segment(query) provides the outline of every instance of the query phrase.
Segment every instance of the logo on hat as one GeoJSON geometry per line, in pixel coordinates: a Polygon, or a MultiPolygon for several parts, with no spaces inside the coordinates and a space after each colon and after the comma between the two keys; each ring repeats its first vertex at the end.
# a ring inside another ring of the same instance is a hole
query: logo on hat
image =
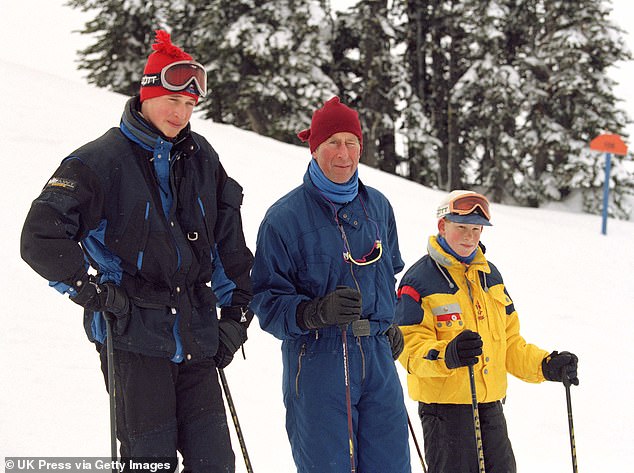
{"type": "Polygon", "coordinates": [[[149,75],[144,75],[142,78],[141,82],[141,86],[156,85],[160,83],[160,74],[153,74],[149,75]]]}

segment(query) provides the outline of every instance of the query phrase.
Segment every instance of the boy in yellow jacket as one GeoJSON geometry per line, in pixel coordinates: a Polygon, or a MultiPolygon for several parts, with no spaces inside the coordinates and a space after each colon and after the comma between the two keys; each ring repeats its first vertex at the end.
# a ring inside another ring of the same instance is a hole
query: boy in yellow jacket
{"type": "Polygon", "coordinates": [[[409,396],[419,402],[419,415],[422,422],[426,458],[430,473],[463,473],[478,472],[478,457],[475,440],[470,381],[467,365],[474,368],[486,473],[515,473],[516,467],[502,406],[507,387],[507,372],[527,382],[569,381],[577,386],[577,356],[568,352],[548,352],[526,342],[520,334],[518,315],[497,268],[486,260],[480,238],[484,226],[490,226],[490,207],[486,197],[471,191],[455,190],[447,195],[438,208],[438,234],[429,238],[428,253],[409,269],[400,282],[395,320],[404,334],[405,347],[399,359],[407,371],[409,396]]]}

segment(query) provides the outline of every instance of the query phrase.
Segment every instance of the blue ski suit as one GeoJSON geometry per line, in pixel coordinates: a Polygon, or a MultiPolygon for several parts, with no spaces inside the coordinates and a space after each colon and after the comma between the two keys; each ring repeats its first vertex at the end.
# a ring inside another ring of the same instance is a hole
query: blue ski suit
{"type": "Polygon", "coordinates": [[[388,200],[379,192],[360,183],[357,198],[346,204],[337,206],[322,196],[306,173],[303,184],[276,202],[267,212],[259,230],[252,277],[254,297],[251,305],[263,329],[282,340],[283,376],[283,395],[286,408],[286,428],[298,472],[342,473],[350,471],[352,449],[358,473],[406,473],[410,471],[407,420],[402,389],[385,332],[392,322],[395,310],[395,275],[403,269],[393,212],[388,200]],[[341,329],[334,326],[319,330],[304,331],[296,323],[296,309],[301,302],[324,296],[341,285],[357,288],[362,296],[362,319],[369,328],[369,336],[347,330],[354,448],[350,449],[341,329]],[[339,224],[345,233],[353,256],[366,254],[376,240],[382,241],[383,251],[380,260],[362,267],[345,262],[343,237],[339,224]]]}

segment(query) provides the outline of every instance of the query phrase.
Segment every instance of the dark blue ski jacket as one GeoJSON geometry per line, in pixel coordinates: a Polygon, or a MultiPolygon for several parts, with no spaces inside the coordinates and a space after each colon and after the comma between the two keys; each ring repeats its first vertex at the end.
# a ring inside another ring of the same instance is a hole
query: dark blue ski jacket
{"type": "Polygon", "coordinates": [[[359,194],[353,201],[337,209],[321,195],[306,172],[303,185],[295,189],[275,203],[267,212],[258,232],[257,250],[252,276],[255,296],[252,305],[262,328],[280,339],[294,338],[308,333],[296,325],[296,310],[300,302],[324,296],[341,285],[359,289],[362,295],[362,318],[370,320],[374,334],[383,333],[392,322],[396,305],[395,275],[403,269],[393,211],[389,201],[378,191],[359,182],[359,194]],[[353,257],[357,258],[369,252],[376,240],[382,241],[382,258],[375,263],[363,266],[352,265],[343,259],[344,243],[337,221],[343,226],[353,257]]]}
{"type": "MultiPolygon", "coordinates": [[[[167,140],[139,114],[138,96],[127,102],[120,127],[111,129],[99,138],[81,147],[64,160],[33,203],[24,225],[21,242],[22,258],[62,293],[92,264],[101,282],[112,282],[124,289],[131,301],[131,315],[126,328],[113,336],[115,348],[179,361],[214,356],[218,345],[218,323],[215,306],[247,306],[252,293],[249,275],[253,257],[244,240],[241,217],[242,187],[226,174],[215,151],[203,137],[191,131],[188,125],[174,141],[167,140]]],[[[85,312],[84,324],[90,341],[104,342],[105,324],[101,313],[85,312]]]]}

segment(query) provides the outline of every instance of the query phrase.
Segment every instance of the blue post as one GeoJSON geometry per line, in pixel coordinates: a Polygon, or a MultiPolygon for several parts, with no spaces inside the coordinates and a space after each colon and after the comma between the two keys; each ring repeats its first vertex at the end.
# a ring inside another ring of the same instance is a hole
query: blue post
{"type": "Polygon", "coordinates": [[[609,194],[609,188],[611,165],[611,154],[606,152],[605,171],[604,189],[603,196],[602,229],[602,234],[605,235],[607,234],[607,220],[608,216],[609,194]]]}

